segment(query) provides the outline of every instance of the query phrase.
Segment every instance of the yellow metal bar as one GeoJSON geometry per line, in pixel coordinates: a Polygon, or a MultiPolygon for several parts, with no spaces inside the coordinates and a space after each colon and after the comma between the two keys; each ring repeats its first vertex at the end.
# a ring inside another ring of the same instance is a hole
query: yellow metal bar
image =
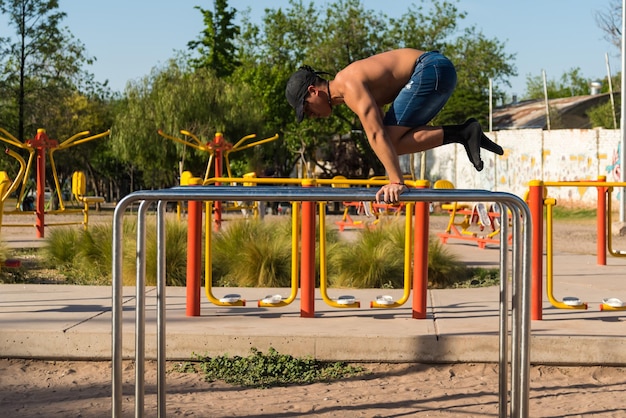
{"type": "Polygon", "coordinates": [[[291,270],[291,293],[286,299],[282,299],[279,301],[266,302],[262,299],[258,301],[258,307],[280,307],[289,305],[296,299],[298,291],[299,253],[300,209],[300,202],[292,202],[292,249],[291,253],[292,257],[291,270]]]}
{"type": "MultiPolygon", "coordinates": [[[[279,138],[279,137],[278,133],[272,137],[257,141],[240,147],[238,146],[242,141],[238,142],[229,152],[241,151],[249,148],[273,141],[279,138]]],[[[244,139],[246,138],[245,136],[244,139]]]]}
{"type": "Polygon", "coordinates": [[[410,296],[411,288],[411,280],[412,276],[411,263],[413,236],[412,218],[414,203],[410,202],[406,204],[405,214],[406,218],[405,223],[405,237],[404,260],[404,285],[402,298],[390,304],[382,304],[375,301],[370,301],[370,308],[393,308],[402,306],[407,302],[410,296]]]}
{"type": "Polygon", "coordinates": [[[225,161],[228,177],[231,178],[232,174],[230,165],[229,154],[235,152],[243,150],[272,141],[278,138],[280,136],[277,134],[272,137],[257,141],[253,143],[243,146],[239,146],[248,139],[256,137],[256,134],[250,134],[242,138],[230,149],[223,151],[223,157],[225,161]]]}
{"type": "MultiPolygon", "coordinates": [[[[613,249],[611,224],[612,226],[612,203],[611,203],[613,187],[608,187],[607,215],[607,245],[609,253],[613,256],[618,257],[626,257],[626,252],[618,250],[613,249]]],[[[600,310],[605,311],[621,311],[626,310],[626,306],[614,306],[603,301],[600,305],[600,310]]]]}
{"type": "Polygon", "coordinates": [[[626,251],[616,250],[613,248],[612,229],[611,231],[612,221],[612,203],[611,203],[613,187],[609,187],[608,190],[607,213],[607,232],[606,230],[607,238],[607,244],[608,250],[611,255],[615,257],[626,257],[626,251]]]}
{"type": "Polygon", "coordinates": [[[326,236],[325,213],[325,208],[326,202],[318,202],[319,222],[319,228],[320,234],[319,238],[320,266],[320,291],[323,301],[330,306],[337,308],[360,308],[360,302],[356,301],[349,303],[342,304],[330,298],[327,293],[327,282],[326,251],[326,236]]]}
{"type": "Polygon", "coordinates": [[[209,178],[204,181],[203,185],[211,185],[215,183],[242,183],[244,182],[260,184],[284,184],[301,185],[303,179],[289,178],[252,178],[246,179],[242,178],[216,177],[212,177],[214,178],[209,178]]]}
{"type": "MultiPolygon", "coordinates": [[[[219,182],[222,183],[244,183],[242,182],[261,184],[288,184],[301,185],[303,180],[304,179],[292,178],[246,178],[224,177],[205,178],[203,185],[208,185],[219,182]]],[[[384,180],[356,180],[347,179],[340,182],[343,184],[362,186],[380,186],[388,184],[388,181],[384,180]]],[[[316,184],[326,186],[331,186],[338,181],[335,179],[316,179],[316,184]]],[[[407,185],[414,186],[414,181],[406,181],[407,185]]]]}
{"type": "Polygon", "coordinates": [[[79,138],[86,136],[90,134],[90,131],[84,131],[74,135],[66,140],[59,144],[59,148],[63,147],[67,147],[74,141],[79,138]]]}
{"type": "MultiPolygon", "coordinates": [[[[158,130],[157,133],[167,139],[169,139],[191,147],[201,151],[209,152],[212,156],[212,150],[202,144],[198,141],[198,145],[191,142],[175,137],[165,133],[161,130],[158,130]]],[[[181,131],[181,133],[186,132],[193,138],[196,139],[195,136],[194,136],[190,134],[186,131],[181,131]]]]}
{"type": "Polygon", "coordinates": [[[543,185],[547,187],[626,187],[626,182],[617,182],[595,181],[590,181],[563,181],[547,182],[543,182],[543,185]]]}
{"type": "Polygon", "coordinates": [[[240,299],[232,302],[224,302],[215,297],[212,292],[212,216],[213,202],[206,202],[205,207],[206,208],[205,212],[205,293],[208,300],[215,305],[222,306],[245,306],[245,301],[240,299]]]}
{"type": "Polygon", "coordinates": [[[0,136],[0,140],[20,148],[28,148],[28,146],[23,143],[16,138],[11,134],[9,132],[2,128],[0,128],[0,132],[7,136],[8,138],[9,139],[1,137],[0,136]]]}
{"type": "Polygon", "coordinates": [[[544,204],[546,207],[546,292],[550,303],[555,307],[561,309],[587,309],[587,303],[579,302],[571,305],[556,299],[553,293],[553,283],[554,279],[553,274],[553,223],[552,208],[556,203],[555,199],[544,199],[544,204]]]}
{"type": "Polygon", "coordinates": [[[602,302],[600,306],[600,310],[603,311],[625,311],[626,309],[626,305],[622,306],[614,306],[608,303],[602,302]]]}
{"type": "Polygon", "coordinates": [[[89,219],[89,204],[86,200],[84,203],[83,216],[83,229],[87,231],[89,219]]]}
{"type": "Polygon", "coordinates": [[[205,173],[204,181],[205,183],[208,179],[210,174],[210,168],[213,161],[214,156],[212,150],[207,164],[207,165],[205,173]]]}
{"type": "Polygon", "coordinates": [[[20,211],[20,204],[23,200],[28,180],[28,176],[30,172],[35,155],[35,149],[31,148],[27,148],[29,152],[29,157],[26,168],[24,176],[22,180],[22,184],[18,198],[16,204],[16,209],[20,211]]]}
{"type": "Polygon", "coordinates": [[[232,177],[232,174],[230,166],[229,156],[228,155],[229,153],[225,151],[223,154],[223,156],[225,163],[227,171],[227,174],[229,178],[232,177]]]}
{"type": "MultiPolygon", "coordinates": [[[[186,130],[180,130],[179,132],[184,135],[189,137],[193,139],[197,144],[198,145],[203,148],[207,148],[199,139],[197,136],[186,130]]],[[[191,146],[195,146],[196,145],[190,144],[191,146]]]]}
{"type": "Polygon", "coordinates": [[[12,184],[11,185],[1,198],[4,202],[8,197],[8,196],[14,192],[18,188],[19,184],[23,177],[26,171],[26,163],[24,159],[18,154],[14,151],[7,148],[6,153],[17,160],[20,166],[20,168],[12,184]]]}
{"type": "Polygon", "coordinates": [[[589,181],[557,181],[553,182],[542,182],[545,187],[608,187],[607,216],[607,240],[608,250],[611,255],[617,257],[626,257],[626,251],[613,250],[612,245],[612,235],[611,231],[612,219],[612,210],[611,195],[613,187],[626,187],[626,182],[589,181]]]}
{"type": "Polygon", "coordinates": [[[232,149],[236,149],[237,148],[244,142],[249,139],[257,137],[256,136],[256,134],[250,134],[241,138],[232,148],[232,149]]]}
{"type": "Polygon", "coordinates": [[[55,185],[55,191],[57,195],[59,203],[59,209],[64,210],[65,208],[62,196],[61,188],[56,167],[56,164],[54,160],[53,154],[55,150],[50,148],[48,151],[50,162],[52,172],[55,185]]]}
{"type": "Polygon", "coordinates": [[[76,141],[65,147],[59,146],[59,148],[68,148],[72,146],[78,145],[106,136],[110,134],[110,130],[105,131],[105,132],[91,136],[91,137],[81,139],[76,141]]]}

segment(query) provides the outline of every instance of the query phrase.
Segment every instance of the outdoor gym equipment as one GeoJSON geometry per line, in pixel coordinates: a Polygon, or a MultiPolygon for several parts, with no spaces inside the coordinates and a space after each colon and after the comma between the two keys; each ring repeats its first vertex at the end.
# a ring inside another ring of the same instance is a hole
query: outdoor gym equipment
{"type": "MultiPolygon", "coordinates": [[[[607,241],[607,248],[610,254],[615,257],[626,257],[626,251],[622,250],[617,250],[613,248],[612,234],[611,230],[612,220],[612,192],[614,187],[612,186],[610,187],[605,187],[600,190],[598,196],[600,199],[600,193],[605,192],[607,197],[605,197],[607,209],[606,208],[607,218],[606,232],[607,241]]],[[[605,181],[606,178],[603,176],[599,178],[599,181],[605,181]]],[[[602,229],[602,224],[597,227],[602,229]]],[[[599,228],[597,232],[601,232],[599,228]]]]}
{"type": "MultiPolygon", "coordinates": [[[[271,137],[259,140],[246,144],[244,143],[251,139],[256,138],[256,134],[251,134],[243,137],[234,145],[226,141],[223,134],[219,132],[216,133],[212,141],[204,143],[195,135],[186,130],[180,130],[179,132],[191,140],[186,140],[165,133],[161,130],[157,130],[158,134],[166,138],[209,154],[209,158],[206,168],[203,181],[207,182],[209,178],[211,166],[215,161],[214,174],[215,179],[223,176],[223,160],[226,164],[227,176],[232,179],[232,175],[229,157],[231,153],[243,150],[273,141],[279,138],[278,133],[271,137]]],[[[219,201],[215,203],[215,230],[220,229],[222,218],[222,202],[219,201]]],[[[256,215],[260,211],[256,202],[246,206],[243,206],[235,202],[231,210],[252,209],[256,215]]],[[[219,186],[219,183],[214,184],[219,186]]]]}
{"type": "MultiPolygon", "coordinates": [[[[319,216],[319,236],[320,266],[320,291],[323,301],[334,308],[360,308],[360,303],[354,296],[348,295],[339,296],[335,301],[328,296],[327,288],[326,247],[326,227],[325,216],[326,202],[319,202],[318,212],[319,216]]],[[[294,247],[293,242],[291,247],[294,247]]]]}
{"type": "MultiPolygon", "coordinates": [[[[284,299],[281,294],[268,295],[258,301],[258,307],[277,307],[286,306],[292,303],[296,299],[298,291],[298,278],[299,254],[297,245],[292,245],[292,249],[291,254],[292,258],[291,265],[291,286],[290,295],[284,299]]],[[[292,208],[291,212],[292,216],[292,242],[296,243],[299,242],[300,220],[300,202],[292,202],[292,208]]]]}
{"type": "MultiPolygon", "coordinates": [[[[2,194],[2,202],[21,185],[15,210],[8,213],[15,214],[36,214],[36,220],[37,238],[44,238],[44,226],[49,225],[67,225],[74,224],[78,222],[69,222],[49,224],[45,224],[45,214],[84,213],[84,218],[82,224],[87,227],[89,203],[100,203],[104,198],[90,199],[84,196],[85,189],[84,174],[78,175],[72,180],[82,182],[72,186],[74,192],[80,192],[76,196],[79,202],[83,203],[84,207],[78,210],[66,209],[54,159],[54,152],[82,144],[109,135],[110,131],[90,136],[90,132],[86,131],[78,133],[59,144],[58,141],[49,138],[44,129],[38,129],[35,137],[24,142],[23,143],[2,128],[0,129],[0,140],[15,147],[29,151],[29,157],[27,163],[19,154],[7,148],[6,153],[17,160],[20,165],[20,169],[14,181],[6,192],[2,194]],[[58,202],[58,209],[45,210],[45,180],[46,154],[48,154],[55,187],[54,196],[58,202]],[[30,171],[34,161],[36,165],[36,191],[35,212],[22,209],[21,205],[25,198],[28,186],[27,182],[30,177],[30,171]]],[[[32,226],[21,224],[6,224],[2,226],[32,226]]]]}
{"type": "MultiPolygon", "coordinates": [[[[411,247],[413,238],[412,233],[412,217],[413,203],[407,202],[406,207],[405,242],[404,261],[404,279],[403,294],[401,298],[395,301],[391,295],[383,295],[377,296],[375,300],[370,302],[370,308],[393,308],[402,306],[407,302],[410,296],[411,288],[411,247]]],[[[323,301],[332,307],[341,308],[359,308],[361,303],[352,296],[348,295],[339,296],[335,301],[328,296],[327,289],[326,248],[326,237],[325,208],[326,202],[320,202],[319,206],[320,252],[320,291],[323,301]]]]}
{"type": "MultiPolygon", "coordinates": [[[[597,181],[590,180],[586,181],[571,181],[545,182],[538,180],[529,181],[528,203],[532,216],[532,228],[533,244],[531,248],[532,274],[531,319],[536,320],[542,320],[543,235],[544,207],[547,201],[549,219],[546,219],[548,231],[547,259],[549,271],[546,276],[551,280],[547,283],[550,287],[550,294],[552,289],[552,215],[551,208],[557,201],[547,199],[547,187],[575,187],[579,188],[592,187],[597,188],[597,208],[596,212],[597,230],[597,265],[606,265],[606,259],[607,247],[611,248],[611,236],[610,227],[611,213],[610,190],[614,187],[626,187],[626,182],[606,182],[606,176],[599,176],[597,181]]],[[[553,306],[569,309],[585,309],[586,305],[575,297],[564,299],[561,303],[549,294],[550,302],[559,302],[553,306]]],[[[601,301],[600,310],[626,310],[626,305],[619,298],[609,297],[601,301]]],[[[611,249],[611,255],[622,256],[620,252],[611,249]]]]}
{"type": "MultiPolygon", "coordinates": [[[[340,231],[344,231],[346,227],[360,229],[367,227],[374,227],[381,220],[383,216],[398,216],[403,212],[405,204],[401,202],[393,204],[372,202],[353,202],[342,202],[344,209],[342,219],[334,223],[339,227],[340,231]],[[357,214],[363,214],[369,217],[374,216],[375,220],[370,223],[360,220],[353,220],[349,213],[351,208],[355,209],[357,214]]],[[[339,175],[332,178],[331,186],[334,188],[346,188],[352,185],[366,185],[367,187],[386,184],[388,182],[388,178],[384,176],[376,176],[372,177],[367,180],[360,180],[356,184],[354,180],[350,180],[343,176],[339,175]]],[[[413,175],[404,175],[404,181],[413,181],[413,175]]]]}
{"type": "MultiPolygon", "coordinates": [[[[197,201],[188,201],[188,241],[186,283],[186,316],[200,316],[200,283],[202,240],[202,203],[197,201]]],[[[205,203],[205,211],[206,215],[204,224],[205,252],[204,276],[205,280],[205,295],[210,302],[218,306],[246,306],[246,301],[238,294],[228,294],[221,297],[216,297],[213,292],[212,283],[212,222],[213,206],[215,202],[210,201],[205,203]]],[[[290,296],[284,298],[280,295],[269,295],[258,301],[258,306],[269,307],[276,307],[285,306],[293,302],[297,296],[298,284],[297,268],[299,264],[299,254],[295,245],[292,249],[292,283],[290,296]]],[[[293,241],[297,243],[299,220],[299,204],[295,202],[292,209],[292,224],[293,241]]],[[[185,186],[197,186],[202,184],[202,179],[190,177],[185,179],[185,186]]]]}
{"type": "MultiPolygon", "coordinates": [[[[443,244],[447,243],[449,239],[463,240],[476,242],[479,248],[484,249],[489,244],[499,245],[500,241],[497,237],[500,233],[500,213],[493,210],[488,210],[485,202],[479,202],[471,204],[466,202],[443,202],[440,207],[449,213],[449,221],[445,231],[437,234],[443,244]],[[480,235],[476,232],[469,229],[475,225],[482,231],[487,227],[490,231],[485,235],[480,235]],[[461,221],[456,220],[461,216],[461,221]]],[[[447,180],[437,180],[434,184],[434,189],[454,189],[453,183],[447,180]]]]}
{"type": "MultiPolygon", "coordinates": [[[[315,230],[316,202],[369,201],[374,200],[375,192],[366,188],[333,189],[329,187],[224,187],[188,186],[154,191],[139,191],[126,196],[116,205],[113,222],[112,321],[112,417],[122,417],[123,386],[123,316],[124,312],[122,271],[123,215],[133,203],[140,202],[137,218],[136,262],[135,357],[135,416],[142,416],[145,384],[145,281],[147,208],[153,203],[157,203],[157,331],[157,407],[159,416],[166,416],[166,319],[166,292],[165,209],[168,202],[183,201],[212,202],[221,200],[261,201],[284,201],[301,202],[300,269],[301,317],[314,317],[315,261],[315,230]]],[[[526,205],[519,197],[508,193],[476,190],[410,190],[399,197],[404,202],[415,202],[413,265],[413,319],[426,319],[426,300],[429,202],[452,201],[473,201],[496,202],[501,205],[501,214],[510,209],[513,228],[512,249],[512,303],[509,305],[508,270],[508,244],[505,239],[500,246],[499,399],[500,416],[507,416],[507,409],[513,417],[529,417],[528,404],[530,356],[530,320],[529,316],[530,294],[530,258],[528,254],[531,243],[530,214],[526,205]],[[509,339],[509,307],[511,314],[512,332],[509,339]]],[[[317,186],[315,179],[301,182],[303,186],[317,186]]],[[[502,223],[503,234],[507,233],[508,223],[502,223]]]]}
{"type": "Polygon", "coordinates": [[[553,208],[556,204],[556,200],[552,198],[544,198],[544,204],[546,207],[546,269],[546,291],[549,302],[555,307],[561,309],[587,309],[588,307],[587,303],[581,301],[578,297],[572,296],[566,296],[560,301],[555,298],[553,290],[554,289],[553,260],[553,208]]]}
{"type": "MultiPolygon", "coordinates": [[[[342,219],[339,221],[335,221],[335,223],[339,228],[339,230],[343,232],[346,227],[361,229],[365,227],[366,223],[362,221],[356,221],[352,219],[349,212],[351,208],[355,208],[357,213],[362,212],[369,216],[367,209],[366,202],[342,202],[344,209],[342,219]]],[[[348,179],[344,176],[340,175],[333,177],[334,182],[330,185],[334,188],[349,188],[350,184],[343,181],[348,179]]]]}

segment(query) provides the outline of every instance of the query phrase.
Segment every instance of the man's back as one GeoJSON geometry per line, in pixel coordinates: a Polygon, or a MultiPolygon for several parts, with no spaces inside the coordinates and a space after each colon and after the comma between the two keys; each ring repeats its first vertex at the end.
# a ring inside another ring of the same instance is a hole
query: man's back
{"type": "Polygon", "coordinates": [[[422,55],[423,51],[412,49],[398,49],[375,55],[352,63],[338,73],[333,84],[338,87],[338,93],[345,95],[356,85],[361,85],[367,89],[374,99],[379,107],[392,102],[402,88],[409,80],[414,70],[417,59],[422,55]]]}

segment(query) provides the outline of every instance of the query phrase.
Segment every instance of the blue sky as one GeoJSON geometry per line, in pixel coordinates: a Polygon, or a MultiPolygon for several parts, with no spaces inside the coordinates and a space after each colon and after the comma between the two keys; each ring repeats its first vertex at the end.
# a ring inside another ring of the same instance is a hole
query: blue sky
{"type": "MultiPolygon", "coordinates": [[[[607,73],[604,54],[608,53],[613,75],[621,70],[620,51],[605,40],[595,21],[594,15],[597,10],[606,10],[610,0],[462,0],[457,7],[469,13],[463,25],[474,25],[489,38],[496,38],[503,42],[507,53],[516,55],[515,63],[519,76],[510,80],[512,87],[505,89],[508,93],[522,95],[525,90],[527,73],[538,77],[545,68],[548,79],[557,79],[568,70],[579,66],[585,78],[603,78],[607,73]]],[[[68,14],[63,23],[86,47],[89,54],[97,58],[97,62],[89,69],[99,82],[108,79],[113,90],[123,91],[127,81],[137,79],[149,74],[152,68],[165,62],[174,55],[174,51],[186,49],[187,42],[198,37],[203,27],[201,14],[194,6],[212,9],[214,1],[186,0],[110,0],[106,1],[60,0],[60,9],[68,14]]],[[[288,0],[255,1],[249,0],[230,0],[228,5],[242,11],[250,6],[252,19],[258,22],[267,7],[276,8],[288,6],[288,0]]],[[[387,1],[361,0],[365,8],[386,13],[389,17],[400,17],[407,9],[411,1],[387,1]]]]}

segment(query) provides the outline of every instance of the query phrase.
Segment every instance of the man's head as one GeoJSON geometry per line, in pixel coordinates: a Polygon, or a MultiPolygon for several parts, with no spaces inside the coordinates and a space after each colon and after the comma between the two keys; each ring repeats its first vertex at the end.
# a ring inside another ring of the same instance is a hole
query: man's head
{"type": "Polygon", "coordinates": [[[295,109],[298,122],[302,121],[305,115],[305,107],[307,98],[311,92],[309,88],[318,84],[324,80],[318,74],[327,74],[314,71],[310,66],[302,66],[292,75],[288,81],[285,93],[287,99],[290,105],[295,109]]]}

